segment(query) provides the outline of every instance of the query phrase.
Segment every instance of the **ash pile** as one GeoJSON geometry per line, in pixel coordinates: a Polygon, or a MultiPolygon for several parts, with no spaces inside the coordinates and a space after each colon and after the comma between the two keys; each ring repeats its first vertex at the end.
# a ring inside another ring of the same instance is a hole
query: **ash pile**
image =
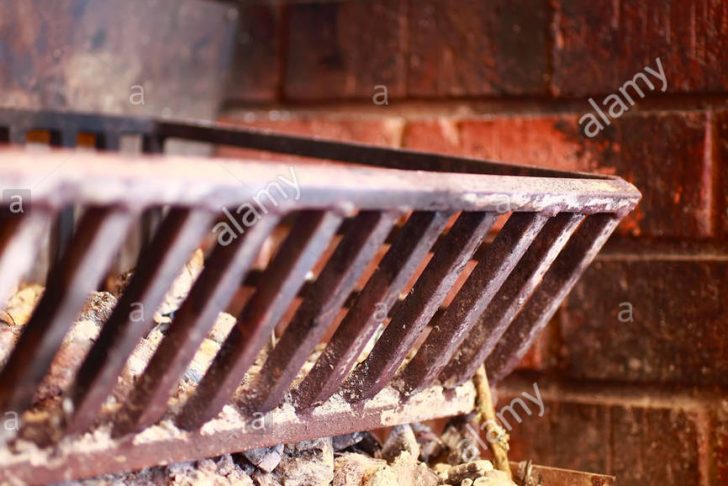
{"type": "Polygon", "coordinates": [[[369,431],[260,449],[198,461],[150,468],[134,473],[115,474],[82,481],[59,483],[63,486],[173,485],[178,486],[208,485],[277,486],[427,486],[451,485],[456,486],[511,486],[515,485],[506,472],[495,470],[491,461],[481,458],[476,438],[470,434],[467,419],[460,417],[452,420],[439,436],[428,425],[417,423],[397,426],[391,429],[383,441],[369,431]]]}

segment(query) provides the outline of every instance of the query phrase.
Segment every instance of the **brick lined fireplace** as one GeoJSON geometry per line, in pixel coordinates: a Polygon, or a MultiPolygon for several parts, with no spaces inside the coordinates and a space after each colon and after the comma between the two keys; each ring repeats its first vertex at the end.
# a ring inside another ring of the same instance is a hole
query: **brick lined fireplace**
{"type": "Polygon", "coordinates": [[[642,204],[629,216],[583,278],[518,370],[499,385],[501,404],[538,384],[546,403],[544,417],[527,416],[511,430],[511,456],[517,460],[532,459],[535,463],[615,474],[621,484],[728,484],[728,243],[728,4],[720,1],[516,1],[375,0],[277,5],[262,3],[241,7],[236,55],[222,118],[240,124],[295,133],[559,168],[621,175],[643,191],[642,204]],[[592,110],[589,99],[602,100],[659,57],[666,73],[667,90],[650,92],[593,138],[584,135],[578,119],[592,110]]]}

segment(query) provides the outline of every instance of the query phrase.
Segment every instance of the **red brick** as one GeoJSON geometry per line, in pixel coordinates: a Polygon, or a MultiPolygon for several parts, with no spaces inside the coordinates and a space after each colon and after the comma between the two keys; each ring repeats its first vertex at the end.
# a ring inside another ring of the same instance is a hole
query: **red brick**
{"type": "Polygon", "coordinates": [[[403,132],[402,143],[404,147],[419,150],[448,154],[467,155],[462,144],[460,132],[460,120],[443,117],[435,120],[425,120],[411,121],[406,124],[403,132]]]}
{"type": "Polygon", "coordinates": [[[718,171],[716,192],[717,206],[719,213],[718,218],[721,225],[722,235],[728,236],[728,112],[719,112],[714,117],[715,129],[712,133],[713,137],[711,141],[714,154],[713,164],[714,170],[718,171]]]}
{"type": "Polygon", "coordinates": [[[714,431],[715,435],[715,445],[712,451],[712,460],[715,465],[715,473],[718,484],[728,484],[728,398],[723,398],[716,406],[713,419],[715,423],[714,431]]]}
{"type": "Polygon", "coordinates": [[[404,94],[405,65],[403,53],[402,28],[404,18],[404,0],[372,0],[364,2],[328,2],[320,4],[293,4],[288,7],[288,34],[285,85],[286,98],[301,100],[315,100],[353,98],[372,98],[378,85],[386,86],[390,99],[404,94]]]}
{"type": "Polygon", "coordinates": [[[232,101],[255,102],[273,101],[277,98],[280,81],[279,75],[280,34],[279,17],[279,11],[276,7],[269,5],[241,5],[238,20],[238,28],[235,39],[233,64],[230,73],[227,91],[227,98],[232,101]]]}
{"type": "Polygon", "coordinates": [[[518,370],[544,371],[556,367],[558,363],[557,334],[559,330],[558,320],[554,318],[535,341],[516,368],[518,370]]]}
{"type": "Polygon", "coordinates": [[[553,88],[556,94],[571,96],[612,93],[647,65],[656,66],[655,59],[659,56],[667,78],[667,92],[712,92],[728,90],[728,37],[725,32],[728,15],[728,4],[721,0],[679,0],[671,2],[647,2],[636,0],[578,2],[559,0],[555,2],[554,23],[553,88]]]}
{"type": "Polygon", "coordinates": [[[614,121],[614,128],[605,130],[605,138],[611,137],[611,146],[604,152],[605,158],[599,162],[599,170],[620,175],[637,186],[642,192],[643,198],[636,210],[628,217],[625,224],[635,236],[706,238],[714,234],[711,194],[712,188],[711,168],[705,156],[706,114],[694,112],[674,113],[634,114],[614,121]]]}
{"type": "Polygon", "coordinates": [[[446,119],[411,122],[407,124],[403,137],[403,146],[430,151],[464,155],[486,159],[570,170],[596,170],[596,161],[590,159],[591,154],[584,150],[583,141],[574,138],[571,133],[564,133],[563,126],[577,123],[576,115],[562,116],[502,117],[478,119],[450,120],[446,119]]]}
{"type": "MultiPolygon", "coordinates": [[[[619,485],[671,485],[706,484],[702,480],[710,474],[701,462],[700,455],[706,448],[704,434],[707,427],[702,410],[693,404],[683,408],[666,404],[647,405],[653,401],[646,395],[639,400],[591,392],[560,398],[561,390],[554,390],[545,399],[545,414],[539,418],[537,405],[527,402],[532,409],[531,415],[521,412],[521,423],[515,423],[507,411],[504,416],[512,423],[509,458],[517,461],[529,459],[535,464],[615,475],[619,485]]],[[[517,395],[512,388],[501,396],[495,410],[500,411],[517,395]]],[[[534,394],[533,384],[522,384],[518,390],[534,394]]]]}
{"type": "MultiPolygon", "coordinates": [[[[336,140],[358,142],[370,144],[394,147],[399,147],[402,123],[398,119],[365,118],[302,117],[294,117],[275,120],[260,119],[253,121],[246,121],[235,115],[229,115],[222,118],[221,121],[252,128],[264,129],[282,133],[317,137],[336,140]]],[[[302,160],[298,157],[278,155],[267,152],[262,152],[229,147],[219,147],[216,154],[223,157],[247,157],[259,159],[302,160]]]]}
{"type": "Polygon", "coordinates": [[[572,114],[516,117],[512,116],[456,120],[415,121],[408,124],[404,132],[403,145],[407,147],[538,166],[570,170],[593,171],[620,175],[636,185],[643,192],[643,201],[622,225],[620,231],[637,236],[700,238],[708,237],[714,234],[712,207],[712,166],[705,158],[706,114],[698,112],[660,113],[633,113],[616,120],[595,138],[585,137],[578,123],[580,115],[572,114]]]}
{"type": "Polygon", "coordinates": [[[500,0],[485,2],[478,0],[459,0],[456,7],[449,0],[434,0],[420,4],[411,1],[409,13],[408,94],[412,96],[458,96],[504,94],[546,94],[547,90],[549,6],[547,0],[500,0]]]}
{"type": "Polygon", "coordinates": [[[585,141],[565,127],[577,127],[577,116],[563,116],[507,117],[491,120],[462,122],[462,143],[467,153],[473,156],[515,163],[567,170],[586,171],[593,171],[597,169],[597,161],[594,157],[595,149],[585,150],[585,141]]]}
{"type": "Polygon", "coordinates": [[[725,298],[728,293],[728,262],[725,258],[701,259],[692,253],[682,257],[678,254],[659,259],[640,254],[599,258],[590,268],[568,298],[562,318],[562,332],[565,373],[574,378],[679,384],[688,386],[701,385],[728,385],[728,334],[725,329],[728,316],[725,298]],[[628,321],[631,304],[633,322],[628,321]]]}

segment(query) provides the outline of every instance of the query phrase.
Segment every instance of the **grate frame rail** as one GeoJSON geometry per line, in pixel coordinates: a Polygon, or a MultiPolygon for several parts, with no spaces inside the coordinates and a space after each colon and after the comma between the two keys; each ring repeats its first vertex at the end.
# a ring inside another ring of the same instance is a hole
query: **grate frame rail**
{"type": "Polygon", "coordinates": [[[136,272],[66,390],[59,433],[31,454],[18,448],[18,437],[6,437],[0,449],[0,481],[49,482],[200,458],[276,444],[470,412],[476,396],[470,379],[483,361],[496,382],[515,367],[622,218],[637,205],[641,193],[619,177],[574,173],[272,133],[215,123],[122,118],[89,114],[0,110],[0,136],[15,145],[25,143],[29,129],[49,130],[52,150],[32,150],[11,146],[0,148],[0,188],[32,188],[30,204],[21,215],[4,213],[0,219],[0,302],[4,302],[35,259],[44,226],[52,229],[52,264],[44,294],[0,371],[0,413],[26,413],[86,298],[103,276],[133,222],[156,211],[161,222],[149,228],[149,240],[140,255],[136,272]],[[295,176],[299,196],[279,201],[228,245],[214,244],[205,265],[141,376],[106,424],[99,425],[102,409],[135,346],[152,328],[151,318],[132,323],[134,303],[156,310],[179,271],[224,212],[255,201],[280,174],[295,176]],[[176,410],[168,400],[216,318],[243,284],[254,290],[193,394],[176,410]],[[323,159],[339,163],[266,161],[160,154],[171,138],[323,159]],[[264,269],[253,268],[265,240],[285,221],[289,232],[264,269]],[[263,364],[254,371],[254,362],[294,302],[300,302],[263,364]],[[142,153],[117,153],[124,133],[142,136],[142,153]],[[78,133],[95,134],[95,151],[74,149],[78,133]],[[322,348],[312,367],[297,378],[316,345],[322,348]],[[265,427],[250,427],[256,419],[265,427]]]}

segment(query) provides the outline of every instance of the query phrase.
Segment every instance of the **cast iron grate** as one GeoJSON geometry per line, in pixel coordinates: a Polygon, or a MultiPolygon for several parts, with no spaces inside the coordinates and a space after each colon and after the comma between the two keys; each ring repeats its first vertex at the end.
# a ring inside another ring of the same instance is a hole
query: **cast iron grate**
{"type": "Polygon", "coordinates": [[[4,188],[33,188],[28,211],[3,215],[0,231],[0,301],[4,302],[35,260],[44,228],[52,227],[52,262],[44,292],[0,372],[0,412],[29,413],[36,393],[87,298],[105,274],[134,223],[155,214],[160,223],[147,226],[149,235],[133,276],[63,394],[62,415],[51,425],[61,431],[43,443],[33,460],[9,437],[0,456],[0,480],[49,481],[205,457],[246,449],[468,412],[475,397],[469,381],[483,361],[494,382],[512,370],[620,221],[639,202],[639,191],[619,178],[549,170],[276,134],[222,125],[146,120],[81,114],[8,111],[0,113],[0,123],[11,143],[25,143],[29,129],[48,130],[51,144],[72,150],[81,133],[93,134],[95,151],[63,150],[32,151],[9,147],[0,151],[0,185],[4,188]],[[333,160],[347,164],[308,163],[294,166],[301,196],[270,205],[260,219],[226,245],[213,241],[202,270],[130,393],[106,415],[101,414],[134,348],[154,326],[151,316],[133,320],[135,308],[158,309],[178,272],[224,216],[260,195],[279,174],[291,171],[290,164],[159,155],[169,138],[333,160]],[[179,407],[172,407],[170,399],[202,342],[243,283],[253,289],[237,320],[196,388],[179,407]],[[124,134],[140,135],[142,154],[115,153],[124,134]],[[272,257],[260,268],[261,249],[279,232],[285,233],[272,257]],[[245,426],[257,417],[266,423],[264,430],[245,426]],[[273,346],[269,338],[277,326],[281,332],[273,346]]]}

